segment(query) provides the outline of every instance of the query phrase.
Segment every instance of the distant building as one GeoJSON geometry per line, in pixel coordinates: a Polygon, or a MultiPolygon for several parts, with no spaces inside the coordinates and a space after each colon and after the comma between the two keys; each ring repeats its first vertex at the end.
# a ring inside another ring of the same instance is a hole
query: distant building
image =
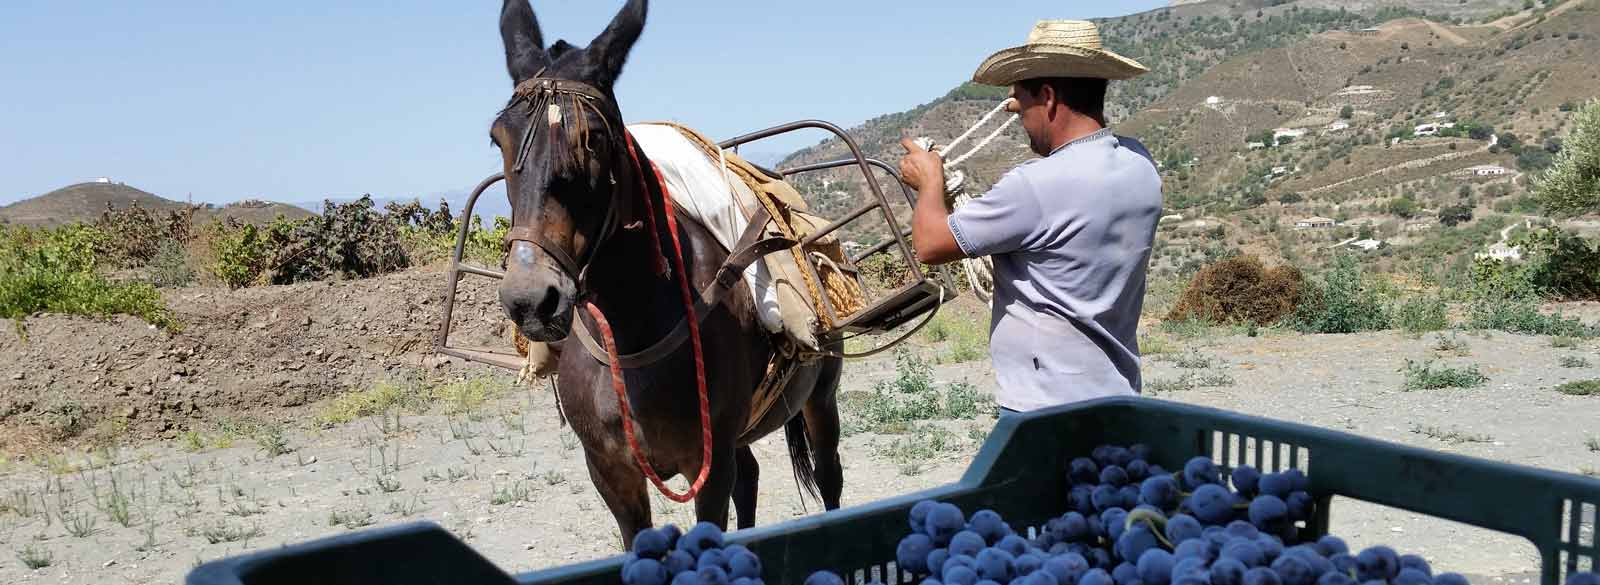
{"type": "Polygon", "coordinates": [[[1475,257],[1479,259],[1487,259],[1520,261],[1522,252],[1519,246],[1511,246],[1504,242],[1497,242],[1491,245],[1486,252],[1475,254],[1475,257]]]}
{"type": "Polygon", "coordinates": [[[1247,142],[1247,149],[1252,151],[1262,149],[1266,147],[1266,144],[1262,142],[1247,142]]]}
{"type": "Polygon", "coordinates": [[[1478,165],[1466,169],[1476,176],[1497,176],[1506,174],[1509,170],[1499,165],[1478,165]]]}
{"type": "Polygon", "coordinates": [[[110,178],[106,177],[99,177],[94,180],[95,183],[108,184],[112,182],[110,178]]]}
{"type": "Polygon", "coordinates": [[[1285,166],[1276,166],[1271,169],[1271,176],[1279,176],[1289,174],[1291,171],[1289,167],[1285,166]]]}
{"type": "Polygon", "coordinates": [[[1330,132],[1338,132],[1350,128],[1350,125],[1347,121],[1339,120],[1329,124],[1325,129],[1330,132]]]}
{"type": "Polygon", "coordinates": [[[1158,223],[1165,223],[1169,221],[1182,221],[1184,218],[1184,216],[1180,214],[1169,214],[1171,215],[1166,215],[1159,218],[1158,223]]]}
{"type": "Polygon", "coordinates": [[[1440,128],[1439,124],[1431,123],[1417,125],[1414,129],[1414,136],[1436,136],[1440,128]]]}
{"type": "Polygon", "coordinates": [[[1375,250],[1383,246],[1383,242],[1382,241],[1371,239],[1365,239],[1349,243],[1349,245],[1352,247],[1367,251],[1375,250]]]}
{"type": "Polygon", "coordinates": [[[1448,115],[1446,112],[1441,111],[1433,113],[1433,118],[1438,119],[1446,118],[1448,115]]]}
{"type": "Polygon", "coordinates": [[[1206,98],[1205,103],[1208,105],[1217,105],[1221,103],[1222,99],[1218,96],[1210,96],[1206,98]]]}
{"type": "Polygon", "coordinates": [[[1456,127],[1456,122],[1445,122],[1438,125],[1442,129],[1451,129],[1456,127]]]}
{"type": "Polygon", "coordinates": [[[1295,223],[1296,228],[1306,229],[1329,228],[1334,227],[1337,223],[1334,219],[1314,216],[1300,220],[1295,223]]]}

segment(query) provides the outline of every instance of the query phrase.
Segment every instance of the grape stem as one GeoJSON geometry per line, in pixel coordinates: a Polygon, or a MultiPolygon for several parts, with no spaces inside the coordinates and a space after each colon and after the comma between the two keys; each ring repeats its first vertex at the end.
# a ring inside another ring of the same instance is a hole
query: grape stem
{"type": "Polygon", "coordinates": [[[1129,513],[1125,521],[1125,530],[1130,529],[1138,522],[1144,522],[1149,525],[1158,542],[1168,549],[1175,551],[1175,545],[1164,536],[1164,531],[1167,520],[1165,516],[1158,512],[1146,509],[1137,509],[1129,513]]]}

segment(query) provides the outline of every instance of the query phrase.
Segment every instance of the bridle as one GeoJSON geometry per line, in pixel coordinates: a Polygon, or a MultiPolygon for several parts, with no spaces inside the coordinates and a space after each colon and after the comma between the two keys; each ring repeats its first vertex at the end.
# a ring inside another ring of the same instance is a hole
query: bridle
{"type": "MultiPolygon", "coordinates": [[[[536,76],[518,84],[508,109],[519,104],[527,104],[529,114],[516,157],[508,175],[520,175],[527,164],[533,142],[541,125],[549,132],[562,131],[575,138],[582,153],[593,153],[589,143],[590,129],[586,113],[591,112],[604,122],[607,136],[613,131],[607,109],[614,109],[610,98],[596,87],[582,82],[536,76]]],[[[542,229],[542,210],[537,212],[531,225],[511,225],[503,243],[503,251],[508,253],[516,242],[526,242],[538,248],[554,260],[577,285],[579,291],[584,291],[588,268],[600,248],[624,225],[630,229],[639,224],[633,219],[632,198],[618,196],[620,190],[615,175],[619,161],[610,161],[613,174],[608,179],[612,192],[599,236],[575,259],[564,247],[546,238],[542,229]]],[[[656,241],[653,213],[650,215],[651,241],[656,241]]],[[[626,139],[631,153],[634,145],[630,134],[626,139]]],[[[642,184],[643,174],[635,169],[635,176],[642,184]]]]}

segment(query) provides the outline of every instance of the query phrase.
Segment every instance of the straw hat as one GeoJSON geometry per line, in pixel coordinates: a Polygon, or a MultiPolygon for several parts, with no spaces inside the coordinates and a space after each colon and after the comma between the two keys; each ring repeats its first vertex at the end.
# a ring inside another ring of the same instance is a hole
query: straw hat
{"type": "Polygon", "coordinates": [[[1002,50],[987,58],[979,67],[973,77],[975,83],[1003,87],[1025,79],[1059,77],[1080,77],[1116,80],[1131,78],[1147,72],[1147,68],[1135,61],[1104,49],[1097,26],[1093,22],[1078,20],[1046,20],[1036,23],[1024,45],[1002,50]]]}

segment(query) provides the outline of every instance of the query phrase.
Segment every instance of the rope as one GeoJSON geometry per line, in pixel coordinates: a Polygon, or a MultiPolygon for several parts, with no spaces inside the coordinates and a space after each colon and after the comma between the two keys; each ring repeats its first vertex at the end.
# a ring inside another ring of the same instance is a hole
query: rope
{"type": "MultiPolygon", "coordinates": [[[[964,163],[987,147],[1020,117],[1014,113],[1003,123],[994,129],[973,147],[963,154],[947,160],[943,165],[946,170],[951,171],[946,182],[946,192],[951,195],[953,207],[958,208],[973,199],[964,189],[966,174],[955,168],[964,163]]],[[[976,258],[963,258],[962,264],[970,288],[974,294],[986,302],[992,300],[993,282],[993,265],[991,259],[987,256],[976,258]]],[[[953,151],[955,147],[972,136],[996,115],[1007,108],[1012,101],[1008,98],[989,111],[973,125],[948,144],[938,148],[933,148],[932,139],[922,138],[917,141],[922,147],[932,149],[943,158],[953,151]]]]}
{"type": "MultiPolygon", "coordinates": [[[[636,463],[647,478],[663,495],[674,502],[685,503],[696,498],[709,476],[712,454],[712,434],[704,359],[700,334],[677,224],[670,195],[658,169],[652,161],[652,170],[662,191],[663,209],[673,245],[676,276],[687,315],[687,320],[695,367],[702,441],[702,462],[696,478],[683,494],[674,493],[663,481],[645,458],[633,428],[633,421],[614,338],[610,325],[599,308],[589,301],[584,302],[586,310],[595,320],[608,355],[613,388],[618,398],[625,437],[636,463]]],[[[642,182],[646,180],[631,135],[628,138],[629,151],[642,182]]]]}

